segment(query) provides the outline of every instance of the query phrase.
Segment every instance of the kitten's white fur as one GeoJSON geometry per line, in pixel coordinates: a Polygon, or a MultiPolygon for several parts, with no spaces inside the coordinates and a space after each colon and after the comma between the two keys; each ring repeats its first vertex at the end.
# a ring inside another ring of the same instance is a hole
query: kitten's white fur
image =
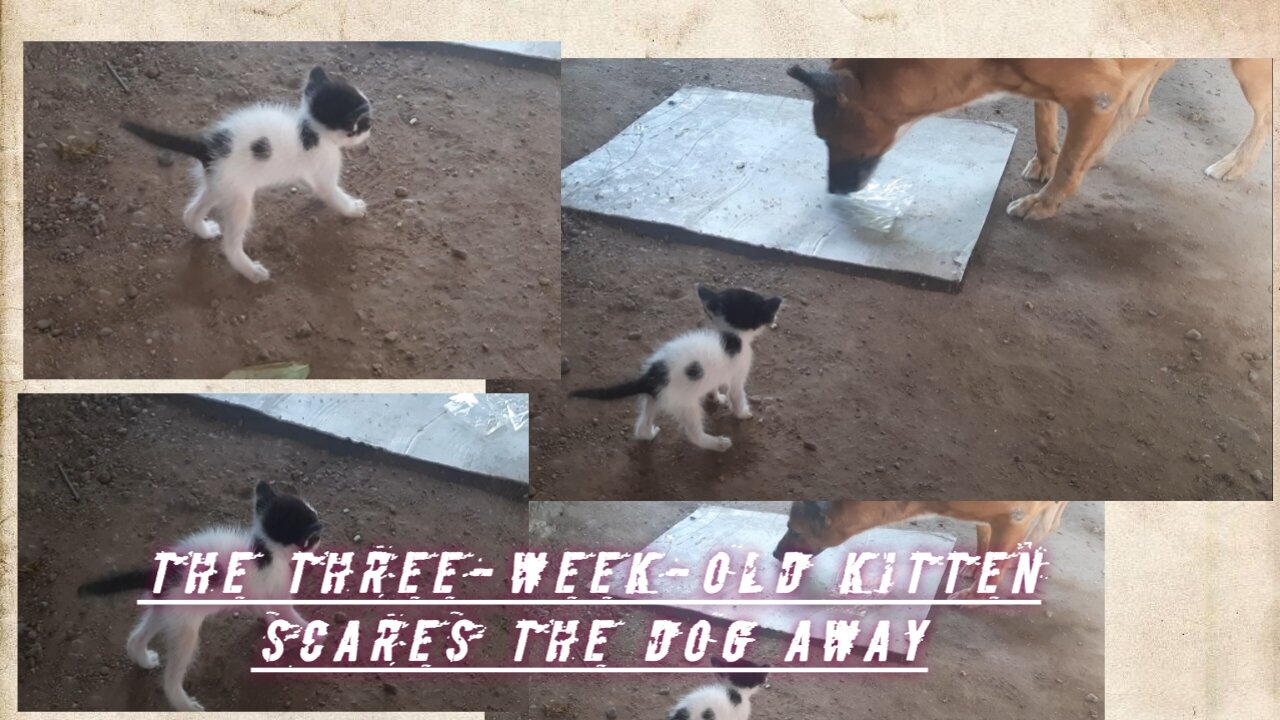
{"type": "MultiPolygon", "coordinates": [[[[206,594],[185,595],[185,566],[169,568],[168,573],[181,573],[184,580],[162,596],[169,599],[223,599],[238,598],[268,600],[281,598],[281,604],[272,606],[244,606],[256,609],[270,620],[282,618],[302,628],[306,622],[290,603],[291,563],[292,551],[269,539],[255,520],[255,529],[226,526],[204,529],[185,538],[173,547],[174,552],[218,552],[218,574],[210,583],[206,594]],[[253,540],[256,535],[272,553],[272,561],[263,569],[252,562],[242,563],[245,574],[237,579],[244,592],[228,596],[221,590],[231,552],[253,552],[253,540]]],[[[175,710],[200,712],[204,708],[184,690],[184,678],[195,656],[201,627],[206,618],[228,610],[230,606],[189,606],[168,605],[145,607],[126,644],[127,655],[142,668],[151,669],[159,666],[159,655],[148,647],[152,639],[162,633],[166,643],[163,684],[166,697],[175,710]]]]}
{"type": "Polygon", "coordinates": [[[713,316],[717,329],[701,328],[687,332],[667,342],[648,358],[644,366],[645,371],[656,362],[664,362],[669,370],[669,381],[656,396],[640,395],[639,414],[635,427],[635,438],[643,440],[652,440],[659,430],[655,422],[661,412],[676,418],[690,441],[701,448],[717,451],[727,451],[732,443],[729,437],[709,435],[705,430],[702,399],[713,392],[721,403],[729,404],[735,417],[746,420],[752,417],[745,388],[753,360],[752,342],[765,328],[749,331],[735,330],[713,316]],[[741,350],[731,357],[722,347],[722,332],[731,332],[741,338],[741,350]],[[684,369],[696,361],[704,371],[699,379],[690,379],[684,369]]]}
{"type": "Polygon", "coordinates": [[[713,714],[714,720],[748,720],[751,713],[751,697],[761,687],[745,688],[733,687],[742,699],[736,705],[730,700],[729,691],[732,686],[726,683],[704,685],[685,695],[672,709],[667,718],[675,717],[682,708],[687,712],[689,720],[703,720],[704,715],[709,709],[713,714]]]}
{"type": "Polygon", "coordinates": [[[347,194],[338,184],[342,163],[341,149],[363,143],[370,136],[368,131],[349,137],[346,132],[331,130],[311,117],[305,96],[300,106],[292,108],[277,104],[258,104],[234,112],[213,126],[212,131],[225,130],[231,137],[231,155],[213,162],[207,172],[198,162],[192,170],[197,187],[183,214],[184,223],[197,237],[212,239],[222,232],[224,256],[236,270],[255,283],[267,280],[271,275],[264,266],[248,257],[244,250],[244,240],[252,219],[254,195],[259,189],[291,183],[304,183],[327,204],[345,217],[358,218],[366,215],[366,203],[347,194]],[[300,137],[300,125],[305,118],[318,136],[320,143],[308,150],[303,148],[300,137]],[[271,156],[265,161],[254,158],[250,145],[263,136],[270,142],[271,156]],[[207,217],[215,209],[219,211],[225,228],[207,217]]]}

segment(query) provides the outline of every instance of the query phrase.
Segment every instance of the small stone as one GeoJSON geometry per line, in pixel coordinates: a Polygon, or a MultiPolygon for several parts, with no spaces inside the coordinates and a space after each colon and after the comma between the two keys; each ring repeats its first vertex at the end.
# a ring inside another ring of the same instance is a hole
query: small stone
{"type": "Polygon", "coordinates": [[[1096,694],[1090,693],[1086,695],[1085,700],[1087,702],[1093,704],[1100,702],[1099,698],[1096,694]]]}
{"type": "Polygon", "coordinates": [[[544,276],[539,278],[539,284],[545,287],[551,285],[552,282],[550,278],[544,276]]]}
{"type": "Polygon", "coordinates": [[[1025,309],[1032,312],[1035,308],[1035,304],[1030,301],[1026,301],[1024,304],[1025,309]]]}
{"type": "Polygon", "coordinates": [[[482,351],[486,353],[490,351],[490,348],[487,343],[482,342],[480,345],[482,351]]]}
{"type": "Polygon", "coordinates": [[[399,333],[396,331],[389,331],[384,335],[383,340],[386,343],[394,343],[398,341],[399,337],[399,333]]]}
{"type": "Polygon", "coordinates": [[[817,451],[818,447],[814,442],[807,440],[803,441],[803,446],[806,450],[811,451],[817,451]]]}
{"type": "Polygon", "coordinates": [[[1198,342],[1202,340],[1203,336],[1199,331],[1195,329],[1191,329],[1186,332],[1184,336],[1188,341],[1198,342]]]}
{"type": "Polygon", "coordinates": [[[40,331],[45,331],[49,330],[52,325],[52,321],[48,319],[40,319],[35,323],[35,327],[40,331]]]}
{"type": "Polygon", "coordinates": [[[1259,483],[1264,483],[1266,478],[1264,474],[1260,470],[1256,469],[1250,472],[1250,477],[1254,482],[1259,483]]]}
{"type": "Polygon", "coordinates": [[[409,196],[409,192],[407,188],[403,186],[398,186],[394,189],[394,193],[397,198],[406,198],[409,196]]]}
{"type": "Polygon", "coordinates": [[[1260,377],[1258,372],[1251,368],[1248,372],[1248,381],[1252,384],[1257,384],[1260,377]]]}
{"type": "Polygon", "coordinates": [[[560,371],[562,376],[569,372],[570,366],[568,358],[562,356],[560,371]]]}
{"type": "Polygon", "coordinates": [[[390,695],[394,695],[398,693],[398,689],[397,686],[389,682],[384,681],[382,686],[385,693],[390,695]]]}
{"type": "Polygon", "coordinates": [[[306,323],[298,328],[295,332],[295,336],[298,338],[306,338],[312,335],[313,330],[309,323],[306,323]]]}
{"type": "Polygon", "coordinates": [[[464,250],[460,248],[451,248],[451,252],[454,257],[465,261],[468,257],[468,253],[464,250]]]}
{"type": "Polygon", "coordinates": [[[878,473],[884,473],[886,470],[885,466],[881,465],[877,465],[875,468],[875,472],[878,473]]]}
{"type": "Polygon", "coordinates": [[[418,125],[418,120],[416,117],[412,117],[409,121],[408,125],[412,126],[416,126],[417,123],[418,125]]]}
{"type": "Polygon", "coordinates": [[[126,287],[126,296],[130,299],[136,298],[139,294],[139,290],[134,286],[130,285],[126,287]]]}
{"type": "Polygon", "coordinates": [[[1156,317],[1158,316],[1158,312],[1157,311],[1153,309],[1149,309],[1148,311],[1147,309],[1147,314],[1152,317],[1156,317]]]}
{"type": "Polygon", "coordinates": [[[175,164],[175,159],[172,153],[166,151],[158,154],[157,159],[158,164],[162,167],[170,167],[175,164]]]}
{"type": "Polygon", "coordinates": [[[105,338],[111,336],[113,333],[113,329],[105,327],[100,329],[98,333],[99,337],[105,338]]]}
{"type": "Polygon", "coordinates": [[[641,339],[642,335],[641,331],[633,330],[626,335],[627,339],[635,341],[641,339]]]}
{"type": "Polygon", "coordinates": [[[360,534],[355,534],[352,539],[353,542],[360,542],[362,539],[362,535],[360,534]]]}
{"type": "Polygon", "coordinates": [[[607,720],[615,720],[619,716],[617,711],[615,707],[610,707],[606,710],[605,716],[607,720]]]}

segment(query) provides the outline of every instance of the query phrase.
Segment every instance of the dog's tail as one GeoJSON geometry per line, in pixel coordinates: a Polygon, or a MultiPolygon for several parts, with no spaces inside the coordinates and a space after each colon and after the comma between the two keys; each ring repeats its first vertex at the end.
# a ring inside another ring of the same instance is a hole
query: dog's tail
{"type": "Polygon", "coordinates": [[[129,591],[144,590],[151,587],[154,577],[151,571],[146,569],[137,569],[109,574],[98,579],[82,584],[78,590],[78,596],[99,595],[106,595],[129,591]]]}
{"type": "Polygon", "coordinates": [[[207,166],[212,160],[211,148],[203,138],[199,137],[175,134],[147,127],[131,121],[125,121],[121,123],[121,128],[152,145],[198,159],[203,164],[207,166]]]}
{"type": "Polygon", "coordinates": [[[644,394],[655,396],[667,384],[668,372],[665,363],[655,362],[638,378],[613,386],[601,388],[590,388],[575,390],[570,393],[570,397],[599,400],[615,400],[644,394]]]}

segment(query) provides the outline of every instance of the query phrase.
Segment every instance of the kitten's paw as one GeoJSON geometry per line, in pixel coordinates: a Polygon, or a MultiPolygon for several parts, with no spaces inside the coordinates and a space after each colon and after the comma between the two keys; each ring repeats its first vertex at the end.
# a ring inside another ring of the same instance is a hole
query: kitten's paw
{"type": "Polygon", "coordinates": [[[640,440],[653,440],[660,430],[658,426],[654,425],[651,425],[647,428],[636,428],[635,437],[640,440]]]}
{"type": "Polygon", "coordinates": [[[216,238],[221,234],[221,230],[220,226],[217,222],[210,220],[202,220],[190,228],[199,238],[207,240],[216,238]]]}
{"type": "Polygon", "coordinates": [[[346,210],[343,215],[349,218],[361,218],[366,216],[367,212],[367,206],[366,202],[360,199],[353,199],[346,210]]]}
{"type": "Polygon", "coordinates": [[[206,709],[196,699],[188,697],[188,705],[185,709],[186,711],[197,712],[202,712],[206,709]]]}
{"type": "Polygon", "coordinates": [[[725,406],[729,405],[729,398],[727,394],[720,391],[716,391],[713,395],[715,401],[718,405],[725,406]]]}
{"type": "Polygon", "coordinates": [[[1007,215],[1016,218],[1034,220],[1047,219],[1056,215],[1057,205],[1051,205],[1041,198],[1040,194],[1034,193],[1012,201],[1007,207],[1007,215]]]}
{"type": "Polygon", "coordinates": [[[732,442],[730,438],[722,436],[711,436],[706,446],[706,449],[718,452],[724,452],[730,449],[732,442]]]}
{"type": "Polygon", "coordinates": [[[261,264],[255,261],[251,261],[247,269],[243,270],[242,273],[245,277],[255,284],[263,282],[270,278],[270,272],[261,264]]]}
{"type": "Polygon", "coordinates": [[[153,669],[159,667],[159,656],[156,651],[147,649],[142,656],[133,658],[136,664],[143,669],[153,669]]]}
{"type": "Polygon", "coordinates": [[[735,418],[744,420],[753,418],[753,414],[748,406],[743,408],[733,413],[735,418]]]}

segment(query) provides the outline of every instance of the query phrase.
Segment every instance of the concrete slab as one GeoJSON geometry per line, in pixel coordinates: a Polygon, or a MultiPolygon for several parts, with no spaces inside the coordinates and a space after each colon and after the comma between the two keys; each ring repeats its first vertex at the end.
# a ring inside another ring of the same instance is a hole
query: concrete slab
{"type": "MultiPolygon", "coordinates": [[[[922,551],[943,557],[953,549],[956,538],[943,534],[880,528],[857,535],[842,546],[820,553],[797,591],[783,596],[772,591],[776,584],[779,565],[772,557],[773,548],[786,531],[787,519],[784,515],[705,505],[675,525],[646,547],[643,552],[664,552],[670,564],[695,569],[688,578],[663,577],[663,593],[666,597],[684,599],[711,597],[703,590],[700,572],[716,552],[725,551],[741,565],[750,551],[760,553],[757,582],[765,588],[764,592],[746,595],[727,590],[713,597],[724,599],[789,600],[838,598],[848,600],[838,592],[848,552],[897,553],[899,578],[911,552],[922,551]]],[[[863,627],[885,620],[894,621],[896,627],[904,627],[908,619],[920,621],[928,617],[931,605],[871,606],[772,605],[700,606],[695,603],[662,603],[666,605],[729,621],[746,620],[775,631],[792,634],[799,620],[812,620],[813,637],[824,637],[826,620],[858,620],[863,627]]],[[[868,596],[880,599],[933,599],[944,577],[945,566],[924,566],[917,594],[907,594],[906,582],[896,583],[890,592],[868,596]]],[[[885,571],[883,560],[866,563],[862,575],[866,588],[878,588],[885,571]]],[[[905,635],[894,630],[889,649],[894,654],[904,655],[908,646],[905,635]]],[[[864,647],[870,633],[860,633],[857,645],[864,647]]]]}
{"type": "Polygon", "coordinates": [[[928,117],[917,123],[883,159],[870,186],[854,196],[836,196],[826,193],[826,147],[813,133],[810,101],[698,87],[684,87],[608,142],[562,171],[562,205],[572,208],[719,239],[838,263],[959,283],[981,232],[1012,148],[1016,130],[1004,124],[928,117]]]}
{"type": "Polygon", "coordinates": [[[397,454],[484,475],[528,484],[528,396],[523,394],[462,394],[204,394],[205,398],[242,407],[288,423],[347,440],[363,443],[397,454]]]}
{"type": "Polygon", "coordinates": [[[561,44],[557,41],[530,41],[526,42],[506,41],[474,41],[455,43],[464,46],[528,58],[559,62],[561,58],[561,44]]]}

